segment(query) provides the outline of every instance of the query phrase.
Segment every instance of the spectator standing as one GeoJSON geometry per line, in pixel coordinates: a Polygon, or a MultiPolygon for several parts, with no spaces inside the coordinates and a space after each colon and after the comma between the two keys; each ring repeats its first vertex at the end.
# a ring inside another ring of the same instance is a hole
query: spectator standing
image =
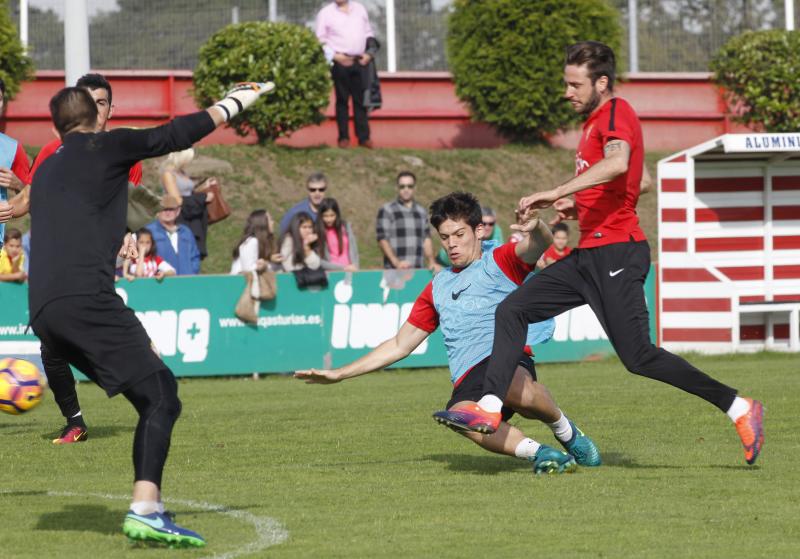
{"type": "Polygon", "coordinates": [[[249,215],[241,237],[233,251],[233,262],[231,267],[230,274],[238,274],[243,272],[260,271],[270,269],[274,271],[280,267],[281,255],[275,252],[274,225],[270,214],[264,209],[253,210],[249,215]]]}
{"type": "Polygon", "coordinates": [[[397,199],[381,207],[377,215],[376,235],[379,246],[384,256],[384,268],[409,269],[427,267],[435,271],[439,268],[434,260],[426,209],[415,201],[416,176],[410,171],[403,171],[397,175],[397,199]]]}
{"type": "MultiPolygon", "coordinates": [[[[504,241],[501,228],[496,223],[496,214],[492,207],[486,206],[481,206],[482,218],[482,241],[495,241],[498,245],[502,245],[504,241]]],[[[444,247],[441,247],[437,255],[437,262],[444,266],[450,266],[451,263],[444,247]]]]}
{"type": "MultiPolygon", "coordinates": [[[[181,206],[178,222],[187,226],[193,232],[202,260],[207,256],[206,240],[208,228],[208,211],[206,206],[212,202],[214,198],[213,192],[194,192],[197,184],[187,173],[186,168],[193,160],[195,156],[195,152],[193,148],[181,151],[170,153],[162,164],[161,169],[161,180],[165,195],[169,195],[178,200],[181,206]]],[[[218,183],[217,177],[209,177],[208,182],[218,183]]]]}
{"type": "Polygon", "coordinates": [[[554,240],[550,247],[545,251],[537,263],[537,268],[542,269],[566,257],[573,251],[568,245],[569,228],[567,224],[562,222],[555,225],[552,230],[554,240]]]}
{"type": "Polygon", "coordinates": [[[146,228],[141,228],[136,233],[137,250],[138,256],[136,260],[126,259],[123,267],[124,273],[124,277],[130,281],[138,277],[153,278],[160,280],[167,276],[174,276],[177,272],[172,266],[157,254],[157,249],[153,239],[152,233],[146,228]]]}
{"type": "Polygon", "coordinates": [[[325,198],[320,205],[319,212],[320,218],[316,221],[315,228],[318,239],[317,246],[318,254],[322,257],[321,266],[327,270],[342,270],[350,272],[358,270],[359,264],[357,241],[350,224],[342,219],[338,202],[333,198],[325,198]]]}
{"type": "Polygon", "coordinates": [[[9,228],[5,230],[3,239],[4,244],[0,251],[0,281],[5,282],[14,282],[23,283],[27,278],[27,274],[24,270],[24,266],[25,256],[22,249],[22,235],[21,231],[15,228],[9,228]]]}
{"type": "Polygon", "coordinates": [[[295,215],[302,212],[307,214],[311,217],[312,221],[316,221],[320,205],[325,196],[328,185],[327,177],[322,172],[315,172],[306,179],[307,197],[288,210],[281,220],[280,225],[280,235],[283,236],[289,228],[289,223],[295,215]]]}
{"type": "Polygon", "coordinates": [[[349,147],[348,109],[349,97],[353,99],[353,116],[358,143],[363,147],[372,148],[367,113],[364,103],[364,93],[368,82],[367,77],[368,66],[380,48],[371,27],[367,11],[361,3],[351,0],[335,0],[320,10],[316,19],[316,34],[323,47],[326,58],[332,65],[332,77],[334,84],[336,103],[336,118],[338,130],[338,147],[343,148],[349,147]]]}
{"type": "Polygon", "coordinates": [[[177,223],[177,219],[180,209],[180,202],[172,196],[165,196],[161,199],[160,210],[157,215],[157,220],[147,225],[147,229],[152,233],[157,252],[165,260],[175,269],[177,275],[197,275],[200,270],[200,254],[194,236],[189,228],[185,225],[177,223]]]}
{"type": "Polygon", "coordinates": [[[288,230],[283,235],[280,252],[283,269],[289,273],[307,267],[311,269],[317,269],[321,267],[321,258],[314,248],[318,237],[314,231],[314,223],[310,215],[304,212],[300,212],[291,219],[288,230]]]}

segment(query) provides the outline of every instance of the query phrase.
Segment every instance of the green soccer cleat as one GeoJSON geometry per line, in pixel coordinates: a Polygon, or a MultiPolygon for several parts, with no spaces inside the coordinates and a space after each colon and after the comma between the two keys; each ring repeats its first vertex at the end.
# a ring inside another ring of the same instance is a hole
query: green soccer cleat
{"type": "Polygon", "coordinates": [[[206,545],[205,540],[197,533],[179,526],[172,521],[171,515],[164,513],[153,513],[146,515],[139,515],[129,510],[122,527],[122,532],[132,540],[162,543],[172,547],[202,547],[206,545]]]}
{"type": "Polygon", "coordinates": [[[539,449],[534,456],[528,459],[533,463],[533,468],[536,475],[547,474],[572,473],[578,468],[575,460],[572,456],[568,454],[546,445],[541,445],[539,449]]]}
{"type": "Polygon", "coordinates": [[[566,443],[559,441],[569,454],[574,457],[578,465],[592,467],[600,466],[602,462],[600,454],[594,442],[587,436],[571,421],[569,421],[573,431],[573,437],[566,443]]]}

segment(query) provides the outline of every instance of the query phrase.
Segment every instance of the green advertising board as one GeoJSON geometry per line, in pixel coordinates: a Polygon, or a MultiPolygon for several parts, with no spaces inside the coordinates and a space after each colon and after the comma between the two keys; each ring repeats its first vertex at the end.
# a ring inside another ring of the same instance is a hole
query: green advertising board
{"type": "MultiPolygon", "coordinates": [[[[287,372],[303,368],[327,368],[340,366],[361,356],[395,334],[408,315],[417,297],[432,277],[428,270],[341,272],[328,273],[329,287],[321,289],[299,290],[291,274],[278,274],[278,294],[275,300],[262,303],[258,325],[245,325],[232,312],[245,284],[243,276],[196,276],[168,278],[161,282],[152,279],[122,280],[117,285],[117,292],[136,313],[168,366],[179,376],[200,376],[287,372]]],[[[574,361],[613,351],[598,321],[588,307],[581,307],[557,317],[553,340],[535,348],[537,362],[574,361]]],[[[0,355],[19,355],[37,361],[38,341],[28,329],[27,286],[0,283],[0,355]]],[[[447,358],[438,329],[409,357],[398,363],[396,367],[421,367],[446,366],[447,358]]],[[[650,272],[646,286],[648,306],[655,309],[655,272],[650,272]]],[[[651,312],[651,336],[655,337],[655,319],[651,312]]]]}

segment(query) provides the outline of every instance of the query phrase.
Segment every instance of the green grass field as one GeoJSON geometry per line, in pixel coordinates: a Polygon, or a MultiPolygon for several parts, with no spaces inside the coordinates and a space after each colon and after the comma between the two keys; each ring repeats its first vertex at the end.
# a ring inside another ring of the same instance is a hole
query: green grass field
{"type": "MultiPolygon", "coordinates": [[[[175,431],[164,487],[168,507],[178,513],[178,522],[204,534],[210,545],[201,551],[133,547],[120,532],[132,475],[130,450],[135,414],[123,398],[108,400],[94,385],[82,384],[78,390],[91,431],[88,443],[56,448],[49,442],[62,421],[51,397],[27,416],[0,416],[0,557],[132,558],[193,557],[670,557],[800,557],[800,475],[796,411],[800,396],[800,358],[796,355],[758,354],[691,358],[699,367],[765,402],[767,443],[756,468],[746,466],[737,436],[729,420],[710,405],[667,386],[628,374],[616,360],[576,364],[542,365],[538,371],[563,408],[600,446],[605,465],[570,475],[534,477],[525,461],[489,454],[432,421],[429,415],[448,401],[449,377],[442,369],[380,373],[332,386],[310,386],[289,378],[184,380],[179,386],[185,409],[175,431]]],[[[550,444],[553,436],[545,426],[526,420],[513,420],[533,437],[550,444]]]]}

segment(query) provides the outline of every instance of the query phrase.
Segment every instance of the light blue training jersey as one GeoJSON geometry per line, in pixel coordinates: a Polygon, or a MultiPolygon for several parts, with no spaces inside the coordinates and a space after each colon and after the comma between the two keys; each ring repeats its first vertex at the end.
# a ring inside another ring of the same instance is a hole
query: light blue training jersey
{"type": "MultiPolygon", "coordinates": [[[[496,308],[518,285],[500,268],[494,257],[494,252],[499,246],[494,240],[482,243],[482,257],[457,273],[448,267],[435,276],[432,283],[433,304],[439,316],[439,322],[447,352],[451,375],[451,380],[454,384],[471,368],[490,355],[492,351],[496,308]]],[[[530,346],[547,342],[552,336],[555,325],[553,318],[529,326],[526,344],[530,346]]]]}
{"type": "MultiPolygon", "coordinates": [[[[17,141],[3,133],[0,133],[0,166],[11,170],[17,150],[17,141]]],[[[7,189],[4,187],[0,187],[0,201],[7,201],[8,199],[7,189]]],[[[0,224],[0,247],[2,247],[4,243],[5,224],[0,224]]]]}

